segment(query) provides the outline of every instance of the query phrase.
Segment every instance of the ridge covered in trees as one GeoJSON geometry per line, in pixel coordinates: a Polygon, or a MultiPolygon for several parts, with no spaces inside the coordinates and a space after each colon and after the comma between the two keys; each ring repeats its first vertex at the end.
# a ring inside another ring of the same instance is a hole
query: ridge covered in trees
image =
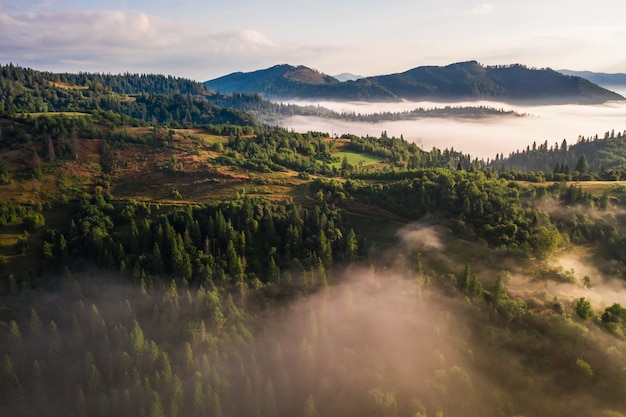
{"type": "Polygon", "coordinates": [[[175,125],[196,124],[214,124],[227,123],[253,126],[258,122],[249,115],[233,109],[218,107],[206,100],[204,96],[210,92],[199,83],[188,80],[158,75],[143,75],[133,74],[115,75],[82,73],[78,74],[56,74],[23,68],[11,64],[0,67],[0,114],[12,114],[18,112],[86,112],[96,110],[111,111],[133,117],[146,122],[175,125]]]}
{"type": "Polygon", "coordinates": [[[203,84],[215,91],[223,93],[257,93],[272,99],[325,99],[351,101],[445,100],[461,100],[492,99],[515,102],[526,101],[558,103],[601,103],[611,100],[624,100],[622,96],[576,76],[567,76],[553,70],[529,68],[520,64],[500,66],[484,66],[475,61],[469,61],[442,66],[421,66],[401,73],[368,77],[342,82],[308,68],[283,65],[248,73],[235,73],[207,81],[203,84]],[[302,77],[304,71],[310,76],[302,77]],[[318,82],[321,77],[325,82],[318,82]]]}
{"type": "Polygon", "coordinates": [[[489,164],[494,168],[506,171],[535,172],[547,180],[599,180],[614,181],[626,179],[624,171],[626,167],[626,132],[617,132],[613,130],[601,136],[587,137],[580,136],[575,144],[568,144],[566,140],[549,145],[547,141],[538,145],[535,141],[525,149],[513,152],[506,157],[502,154],[496,156],[489,164]]]}

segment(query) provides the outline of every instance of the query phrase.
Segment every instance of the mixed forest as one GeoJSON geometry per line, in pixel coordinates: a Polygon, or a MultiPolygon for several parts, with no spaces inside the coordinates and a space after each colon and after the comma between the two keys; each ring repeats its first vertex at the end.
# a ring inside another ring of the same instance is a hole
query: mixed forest
{"type": "Polygon", "coordinates": [[[626,192],[626,132],[609,132],[573,143],[533,144],[512,154],[485,161],[452,149],[424,149],[381,131],[380,137],[332,136],[325,132],[294,132],[262,122],[257,113],[229,103],[261,103],[260,96],[219,95],[192,81],[157,75],[52,74],[5,64],[0,69],[0,416],[302,416],[443,417],[466,416],[588,416],[617,417],[626,415],[626,192]]]}

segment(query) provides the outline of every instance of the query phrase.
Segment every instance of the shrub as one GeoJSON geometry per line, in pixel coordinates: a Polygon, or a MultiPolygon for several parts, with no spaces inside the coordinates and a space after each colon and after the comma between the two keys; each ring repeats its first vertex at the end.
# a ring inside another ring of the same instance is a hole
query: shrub
{"type": "Polygon", "coordinates": [[[29,232],[34,232],[39,228],[45,226],[45,220],[44,216],[40,213],[36,213],[25,217],[22,220],[25,229],[29,232]]]}

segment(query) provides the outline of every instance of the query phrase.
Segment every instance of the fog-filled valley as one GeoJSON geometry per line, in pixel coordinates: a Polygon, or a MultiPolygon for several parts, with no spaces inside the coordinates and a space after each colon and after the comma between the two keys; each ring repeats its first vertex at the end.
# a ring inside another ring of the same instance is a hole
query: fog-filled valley
{"type": "MultiPolygon", "coordinates": [[[[156,75],[53,74],[7,65],[0,70],[0,416],[161,417],[349,417],[573,416],[614,417],[626,416],[626,108],[623,104],[526,106],[489,102],[461,102],[448,105],[515,110],[473,117],[421,117],[416,120],[372,123],[300,115],[282,119],[280,127],[264,123],[261,118],[308,110],[276,106],[255,95],[218,95],[206,90],[200,83],[156,75]]],[[[389,112],[446,106],[436,102],[369,104],[319,102],[341,113],[389,112]]]]}
{"type": "Polygon", "coordinates": [[[162,279],[163,284],[130,285],[95,272],[79,277],[66,276],[60,288],[46,295],[25,295],[14,300],[31,304],[31,312],[7,324],[3,365],[3,415],[61,415],[234,416],[333,415],[402,416],[460,416],[569,415],[618,416],[625,406],[626,351],[623,340],[588,322],[578,312],[580,301],[590,299],[596,311],[626,298],[623,282],[606,281],[596,269],[587,288],[581,276],[591,271],[583,260],[567,254],[556,268],[557,280],[538,277],[529,271],[545,261],[524,261],[515,256],[487,253],[454,240],[445,228],[415,223],[399,231],[399,246],[377,254],[368,265],[352,265],[327,271],[328,284],[319,285],[320,273],[282,273],[282,286],[292,280],[304,293],[289,303],[267,304],[267,290],[250,288],[229,294],[210,284],[207,288],[162,279]],[[471,252],[483,258],[462,264],[471,252]],[[258,304],[260,291],[266,293],[265,302],[258,304]]]}
{"type": "Polygon", "coordinates": [[[524,149],[534,142],[538,144],[546,142],[551,145],[564,139],[569,143],[575,143],[579,136],[592,137],[596,135],[603,136],[605,132],[612,130],[619,131],[626,129],[626,104],[622,102],[610,102],[600,105],[512,105],[507,103],[486,101],[470,102],[417,102],[381,103],[316,101],[316,102],[294,101],[292,104],[320,106],[342,113],[371,114],[387,112],[400,112],[409,111],[419,108],[429,109],[433,108],[469,106],[484,106],[497,109],[512,110],[523,116],[497,116],[481,118],[421,118],[413,120],[385,121],[374,123],[360,122],[304,116],[285,117],[278,122],[283,126],[296,131],[322,131],[337,135],[348,134],[378,136],[385,130],[389,136],[402,137],[428,151],[434,147],[441,149],[450,148],[481,159],[492,159],[501,152],[506,157],[512,152],[524,149]]]}

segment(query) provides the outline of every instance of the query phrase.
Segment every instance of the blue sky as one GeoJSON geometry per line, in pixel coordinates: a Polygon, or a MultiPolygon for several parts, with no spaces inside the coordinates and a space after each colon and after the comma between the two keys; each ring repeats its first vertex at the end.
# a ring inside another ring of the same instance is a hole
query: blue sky
{"type": "Polygon", "coordinates": [[[251,71],[282,63],[305,65],[331,75],[346,72],[367,75],[401,72],[420,65],[444,65],[460,61],[475,60],[488,65],[520,63],[533,67],[626,73],[626,3],[622,0],[517,0],[470,1],[346,0],[289,1],[277,0],[150,0],[0,0],[0,64],[13,63],[42,70],[63,71],[162,73],[202,81],[237,71],[251,71]]]}

